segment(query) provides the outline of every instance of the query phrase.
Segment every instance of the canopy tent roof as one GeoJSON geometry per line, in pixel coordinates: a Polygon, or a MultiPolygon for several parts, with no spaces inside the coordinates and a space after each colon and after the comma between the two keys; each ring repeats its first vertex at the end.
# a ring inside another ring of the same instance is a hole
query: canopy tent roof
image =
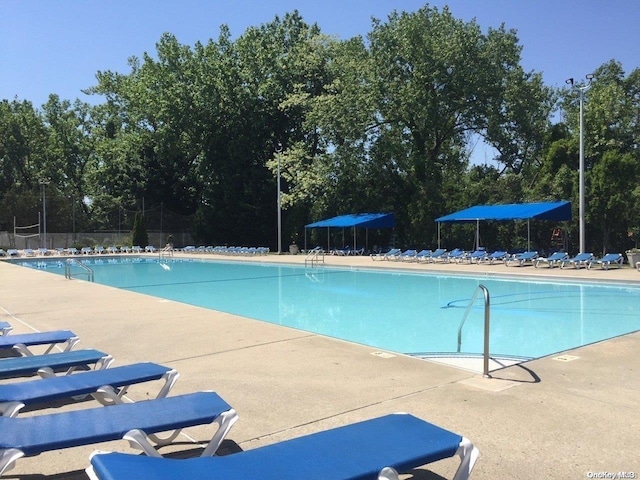
{"type": "Polygon", "coordinates": [[[394,213],[360,213],[354,214],[342,215],[305,225],[305,251],[307,248],[306,229],[327,227],[327,250],[330,250],[330,245],[329,232],[330,228],[349,228],[353,227],[353,249],[357,250],[356,233],[356,228],[367,228],[367,244],[368,242],[368,228],[391,228],[395,227],[395,217],[394,213]]]}
{"type": "Polygon", "coordinates": [[[538,219],[559,221],[571,219],[571,204],[568,200],[558,202],[548,202],[517,204],[491,205],[477,205],[436,219],[435,221],[439,223],[444,222],[473,222],[481,220],[499,220],[497,221],[538,219]]]}
{"type": "Polygon", "coordinates": [[[480,241],[479,222],[487,220],[505,221],[510,220],[527,220],[527,249],[530,250],[530,220],[534,219],[560,221],[571,219],[571,204],[568,200],[558,202],[546,202],[519,204],[487,205],[478,205],[435,219],[438,224],[438,246],[440,246],[440,224],[446,222],[476,222],[476,229],[475,248],[480,249],[480,241]]]}
{"type": "Polygon", "coordinates": [[[395,225],[395,218],[394,213],[362,213],[358,214],[351,214],[338,216],[305,225],[305,228],[319,228],[323,227],[346,228],[350,227],[369,228],[393,228],[395,225]]]}

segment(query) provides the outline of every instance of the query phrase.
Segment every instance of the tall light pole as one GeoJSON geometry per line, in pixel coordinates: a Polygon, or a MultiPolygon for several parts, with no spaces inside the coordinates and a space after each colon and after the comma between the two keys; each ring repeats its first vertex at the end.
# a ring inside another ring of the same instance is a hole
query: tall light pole
{"type": "Polygon", "coordinates": [[[276,148],[277,166],[277,235],[277,243],[278,241],[277,250],[279,256],[281,254],[282,240],[281,212],[281,169],[280,158],[282,149],[282,145],[279,141],[276,148]]]}
{"type": "Polygon", "coordinates": [[[46,187],[50,182],[42,180],[39,182],[42,187],[42,191],[43,213],[43,243],[42,247],[47,249],[47,225],[46,218],[47,220],[46,211],[46,187]]]}
{"type": "MultiPolygon", "coordinates": [[[[577,87],[580,91],[579,102],[579,116],[580,120],[579,139],[579,252],[582,253],[586,252],[585,245],[586,244],[585,237],[585,176],[584,153],[584,92],[590,88],[594,74],[587,74],[586,78],[589,82],[585,85],[577,87]]],[[[574,85],[574,79],[572,78],[566,80],[566,84],[574,85]]]]}

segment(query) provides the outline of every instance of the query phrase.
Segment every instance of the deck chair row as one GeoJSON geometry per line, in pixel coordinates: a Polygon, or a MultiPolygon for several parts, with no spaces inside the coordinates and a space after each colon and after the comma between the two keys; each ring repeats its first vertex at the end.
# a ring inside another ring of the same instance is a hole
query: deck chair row
{"type": "Polygon", "coordinates": [[[517,266],[532,265],[537,267],[544,263],[551,268],[558,265],[562,268],[569,266],[576,268],[591,268],[598,265],[603,269],[614,267],[620,268],[623,263],[622,253],[609,253],[598,259],[591,253],[581,253],[571,258],[567,252],[556,252],[548,257],[540,256],[537,251],[527,251],[515,254],[511,254],[503,250],[498,250],[491,253],[485,250],[479,250],[468,252],[461,249],[448,250],[440,248],[435,250],[424,250],[418,251],[414,249],[405,250],[393,249],[385,253],[370,255],[373,261],[396,261],[424,263],[451,263],[490,264],[503,263],[508,266],[517,266]]]}
{"type": "Polygon", "coordinates": [[[179,374],[174,369],[151,363],[142,363],[109,368],[113,361],[111,356],[97,350],[77,350],[0,359],[0,378],[41,374],[44,378],[0,385],[0,476],[11,468],[19,458],[54,450],[121,439],[127,440],[157,462],[140,463],[138,456],[118,453],[93,455],[87,472],[92,479],[143,478],[305,478],[398,478],[397,473],[456,455],[462,459],[455,479],[468,478],[478,455],[477,449],[465,438],[410,415],[390,415],[223,457],[212,457],[238,418],[234,409],[215,392],[201,392],[171,397],[167,396],[179,374]],[[216,423],[217,428],[202,453],[205,458],[185,460],[163,459],[154,446],[170,443],[183,428],[216,423]],[[24,407],[36,408],[39,403],[90,395],[108,407],[101,407],[30,416],[19,415],[24,407]],[[125,404],[123,396],[130,385],[155,380],[165,381],[155,399],[125,404]],[[346,452],[348,457],[338,463],[334,460],[346,452]],[[173,432],[163,438],[158,434],[168,431],[173,432]]]}

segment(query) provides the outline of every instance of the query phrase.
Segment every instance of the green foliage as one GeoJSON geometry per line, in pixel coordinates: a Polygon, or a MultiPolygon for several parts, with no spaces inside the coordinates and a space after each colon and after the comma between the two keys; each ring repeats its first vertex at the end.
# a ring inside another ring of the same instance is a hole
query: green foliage
{"type": "Polygon", "coordinates": [[[143,248],[149,244],[149,239],[145,224],[144,216],[141,212],[137,212],[134,221],[132,233],[131,232],[133,245],[137,245],[143,247],[143,248]]]}
{"type": "MultiPolygon", "coordinates": [[[[129,58],[129,72],[100,71],[91,93],[103,96],[104,103],[92,106],[51,96],[39,111],[27,101],[0,101],[0,222],[6,228],[15,214],[29,219],[39,211],[40,181],[47,181],[48,221],[50,229],[119,230],[127,211],[170,211],[194,221],[189,227],[198,243],[275,246],[277,173],[280,169],[284,240],[303,234],[303,224],[328,216],[351,212],[395,211],[398,225],[394,232],[399,246],[432,247],[438,239],[435,218],[469,205],[571,199],[577,211],[578,125],[578,90],[555,91],[543,84],[541,74],[522,70],[517,32],[501,26],[483,31],[476,22],[456,19],[447,8],[439,9],[426,6],[412,13],[394,12],[386,19],[374,19],[368,36],[341,40],[323,34],[318,26],[305,23],[297,10],[235,36],[223,25],[217,39],[185,46],[168,32],[159,39],[155,52],[129,58]],[[491,165],[469,165],[472,150],[479,137],[499,152],[491,165]],[[555,102],[562,107],[563,123],[549,124],[555,102]]],[[[590,249],[600,245],[621,250],[625,232],[640,225],[634,206],[640,199],[637,174],[639,159],[640,69],[626,76],[620,64],[612,60],[599,68],[586,96],[585,133],[590,249]]],[[[522,225],[502,223],[483,227],[483,243],[490,248],[521,247],[525,234],[522,225]]],[[[461,224],[442,231],[445,247],[471,246],[475,229],[461,224]]],[[[545,245],[551,225],[532,231],[538,245],[545,245]]],[[[374,241],[383,246],[391,239],[372,231],[374,241]]],[[[134,231],[145,230],[145,219],[137,216],[134,231]]],[[[565,226],[574,238],[578,220],[565,226]]],[[[133,243],[144,246],[149,240],[133,236],[133,243]]]]}

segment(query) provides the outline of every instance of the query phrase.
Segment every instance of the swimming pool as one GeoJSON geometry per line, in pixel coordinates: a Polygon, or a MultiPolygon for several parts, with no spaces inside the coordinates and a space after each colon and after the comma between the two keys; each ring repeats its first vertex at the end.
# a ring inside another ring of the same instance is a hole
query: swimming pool
{"type": "MultiPolygon", "coordinates": [[[[140,293],[239,315],[405,354],[456,353],[458,329],[466,308],[478,285],[485,284],[491,295],[491,356],[535,358],[640,330],[640,287],[600,284],[567,283],[390,271],[330,267],[307,269],[303,266],[246,262],[225,262],[194,259],[155,259],[139,257],[81,259],[94,271],[95,282],[140,293]]],[[[461,353],[480,354],[483,348],[483,304],[478,299],[462,330],[461,353]]],[[[15,263],[64,275],[64,262],[58,259],[15,261],[15,263]]]]}

